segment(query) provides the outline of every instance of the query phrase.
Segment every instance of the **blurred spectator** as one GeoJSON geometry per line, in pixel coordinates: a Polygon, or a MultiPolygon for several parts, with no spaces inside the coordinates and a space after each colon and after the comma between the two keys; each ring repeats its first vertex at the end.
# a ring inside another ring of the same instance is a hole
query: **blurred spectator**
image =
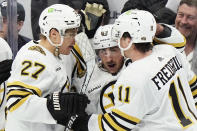
{"type": "Polygon", "coordinates": [[[157,22],[158,23],[163,23],[170,24],[170,25],[174,24],[174,21],[176,17],[176,13],[171,10],[171,9],[166,7],[166,5],[168,1],[169,0],[128,0],[125,4],[121,12],[122,13],[130,9],[137,9],[135,8],[139,9],[144,10],[151,12],[154,15],[157,22]]]}
{"type": "Polygon", "coordinates": [[[168,0],[166,4],[166,7],[173,11],[175,13],[177,13],[178,7],[180,3],[181,0],[168,0]]]}
{"type": "Polygon", "coordinates": [[[39,40],[40,30],[38,23],[39,17],[41,13],[48,5],[48,0],[31,0],[31,22],[33,37],[34,40],[39,40]]]}
{"type": "MultiPolygon", "coordinates": [[[[1,11],[3,18],[3,28],[1,32],[0,32],[2,39],[3,37],[6,41],[7,39],[8,26],[7,17],[7,9],[6,11],[7,6],[7,2],[5,1],[3,1],[0,5],[1,9],[1,11]]],[[[25,18],[25,11],[23,6],[19,3],[17,3],[17,31],[19,32],[23,26],[25,18]]],[[[24,45],[32,39],[30,39],[28,38],[19,34],[18,35],[18,50],[24,45]]]]}
{"type": "MultiPolygon", "coordinates": [[[[93,38],[94,34],[95,34],[96,30],[101,24],[104,25],[108,24],[110,17],[110,13],[108,4],[107,0],[31,0],[31,20],[33,32],[33,36],[36,41],[37,39],[38,41],[40,32],[38,24],[38,19],[42,10],[46,8],[48,6],[55,3],[64,4],[68,5],[77,10],[85,10],[86,4],[87,2],[91,4],[95,3],[100,4],[102,4],[104,9],[106,9],[106,13],[100,17],[98,21],[93,30],[87,30],[86,26],[85,29],[85,31],[88,36],[88,38],[93,38]]],[[[82,15],[82,23],[85,27],[85,22],[83,14],[82,15]]]]}
{"type": "Polygon", "coordinates": [[[185,36],[186,40],[185,53],[189,62],[191,63],[191,67],[193,71],[197,74],[197,57],[196,59],[197,53],[197,45],[196,47],[197,41],[197,0],[182,0],[179,5],[176,18],[175,23],[176,28],[185,36]]]}

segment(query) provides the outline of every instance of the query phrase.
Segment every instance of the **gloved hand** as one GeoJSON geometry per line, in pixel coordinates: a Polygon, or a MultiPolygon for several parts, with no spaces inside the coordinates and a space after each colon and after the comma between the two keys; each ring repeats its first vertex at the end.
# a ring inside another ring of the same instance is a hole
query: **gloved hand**
{"type": "Polygon", "coordinates": [[[68,128],[66,128],[66,131],[69,131],[71,129],[72,130],[73,129],[75,131],[88,131],[88,122],[91,115],[87,115],[85,112],[83,115],[77,115],[72,117],[68,123],[68,128]]]}
{"type": "Polygon", "coordinates": [[[85,10],[81,10],[83,13],[85,17],[85,24],[88,30],[92,30],[95,29],[96,26],[100,17],[102,17],[102,16],[106,11],[107,10],[103,9],[103,5],[101,4],[94,3],[92,4],[86,3],[86,5],[85,10]]]}
{"type": "Polygon", "coordinates": [[[83,115],[85,113],[85,109],[89,101],[87,96],[83,94],[73,93],[64,93],[54,92],[49,98],[48,96],[47,103],[47,107],[49,111],[55,120],[57,120],[57,123],[62,125],[67,126],[68,121],[70,120],[71,116],[73,116],[77,114],[79,115],[83,115]]]}
{"type": "Polygon", "coordinates": [[[13,60],[9,59],[10,60],[5,60],[1,62],[0,63],[0,84],[1,84],[9,78],[12,64],[13,60]]]}
{"type": "Polygon", "coordinates": [[[88,38],[92,38],[94,35],[97,29],[101,24],[104,18],[104,15],[106,11],[106,9],[104,9],[102,4],[99,4],[95,3],[91,4],[87,2],[84,10],[80,10],[79,13],[80,13],[82,17],[82,21],[81,21],[85,28],[85,32],[88,37],[88,38]]]}

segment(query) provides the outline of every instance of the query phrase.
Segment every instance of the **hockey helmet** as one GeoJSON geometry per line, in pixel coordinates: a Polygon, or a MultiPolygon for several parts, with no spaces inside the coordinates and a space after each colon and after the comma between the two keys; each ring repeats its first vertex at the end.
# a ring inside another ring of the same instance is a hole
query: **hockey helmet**
{"type": "Polygon", "coordinates": [[[115,21],[112,31],[112,36],[114,40],[118,40],[118,44],[121,50],[126,50],[130,48],[133,42],[134,43],[143,43],[152,42],[156,32],[156,22],[154,16],[150,13],[148,11],[140,10],[134,9],[136,10],[130,10],[125,12],[118,17],[115,21]],[[131,37],[131,41],[129,46],[125,48],[122,48],[120,45],[120,39],[126,31],[127,32],[128,32],[131,37]]]}
{"type": "Polygon", "coordinates": [[[118,46],[118,44],[116,40],[115,42],[112,38],[112,29],[113,25],[111,24],[108,25],[100,26],[97,30],[94,37],[93,42],[93,48],[96,49],[100,49],[107,48],[111,47],[118,46]]]}
{"type": "MultiPolygon", "coordinates": [[[[46,8],[41,14],[39,19],[39,23],[40,29],[42,34],[48,38],[49,37],[49,33],[52,28],[57,29],[61,36],[63,37],[65,35],[65,31],[68,29],[77,28],[80,26],[81,18],[79,14],[72,8],[67,5],[59,4],[55,4],[46,8]]],[[[50,42],[52,45],[54,44],[50,42]]],[[[60,45],[62,44],[58,45],[59,46],[62,46],[60,45]]]]}

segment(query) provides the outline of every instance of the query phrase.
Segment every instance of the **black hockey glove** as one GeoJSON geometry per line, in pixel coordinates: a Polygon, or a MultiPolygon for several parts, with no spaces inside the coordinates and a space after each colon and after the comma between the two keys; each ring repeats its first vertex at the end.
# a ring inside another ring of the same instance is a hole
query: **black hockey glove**
{"type": "Polygon", "coordinates": [[[85,112],[83,115],[78,115],[72,116],[68,123],[68,125],[66,129],[66,131],[69,131],[73,129],[75,131],[88,131],[88,122],[91,115],[87,115],[85,112]]]}
{"type": "Polygon", "coordinates": [[[1,84],[5,81],[10,77],[10,73],[13,60],[9,59],[10,60],[5,60],[1,62],[0,63],[0,84],[1,84]]]}
{"type": "Polygon", "coordinates": [[[62,125],[67,126],[68,121],[70,120],[71,116],[75,116],[77,114],[82,115],[80,114],[84,114],[85,110],[86,107],[89,102],[88,98],[87,96],[83,94],[73,93],[64,93],[54,92],[49,98],[48,96],[47,103],[47,107],[49,111],[55,120],[57,120],[57,123],[62,125]]]}

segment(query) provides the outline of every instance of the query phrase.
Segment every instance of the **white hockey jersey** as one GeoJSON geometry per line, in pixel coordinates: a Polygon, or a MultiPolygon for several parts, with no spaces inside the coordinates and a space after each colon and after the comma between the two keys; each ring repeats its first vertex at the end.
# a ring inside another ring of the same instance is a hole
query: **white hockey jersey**
{"type": "MultiPolygon", "coordinates": [[[[117,79],[119,74],[121,71],[116,75],[112,75],[109,73],[100,69],[94,60],[95,59],[87,61],[87,77],[85,82],[83,83],[79,83],[84,81],[74,81],[74,85],[76,86],[78,91],[81,91],[82,86],[83,87],[82,92],[83,92],[88,96],[91,101],[91,103],[87,106],[87,110],[86,110],[88,114],[95,113],[104,113],[108,112],[113,108],[114,104],[114,97],[112,92],[114,87],[114,85],[117,79]]],[[[170,37],[163,38],[159,38],[155,37],[154,41],[158,44],[166,44],[171,45],[175,47],[181,52],[184,50],[184,47],[186,43],[184,36],[176,29],[174,27],[167,25],[166,26],[170,27],[171,33],[170,37]]],[[[124,68],[125,64],[123,67],[124,68]]],[[[193,83],[195,82],[194,80],[193,83]]]]}
{"type": "Polygon", "coordinates": [[[66,64],[65,60],[57,58],[50,52],[38,44],[35,44],[32,40],[30,42],[23,46],[17,55],[13,63],[12,68],[11,75],[8,80],[7,89],[8,89],[7,96],[7,110],[8,114],[7,116],[6,131],[28,131],[32,130],[43,131],[55,131],[59,129],[62,131],[64,130],[64,127],[56,124],[56,122],[51,115],[48,110],[46,104],[47,99],[46,98],[47,96],[55,91],[63,92],[67,92],[69,89],[70,81],[66,71],[66,64]]]}
{"type": "Polygon", "coordinates": [[[87,78],[90,78],[89,83],[87,83],[88,86],[83,88],[85,88],[83,91],[88,97],[91,100],[87,107],[86,111],[88,114],[99,113],[104,113],[109,111],[113,108],[114,104],[113,90],[114,86],[115,83],[121,71],[118,74],[114,75],[111,74],[103,70],[102,71],[100,67],[99,69],[98,63],[97,65],[96,63],[93,71],[90,77],[87,78]]]}
{"type": "Polygon", "coordinates": [[[152,54],[140,60],[136,61],[129,65],[123,70],[114,87],[113,93],[115,99],[114,101],[115,105],[111,112],[103,114],[97,115],[95,114],[91,116],[88,123],[88,127],[90,131],[94,130],[97,131],[115,131],[113,130],[122,131],[129,131],[127,130],[142,131],[197,131],[197,113],[191,91],[189,86],[188,81],[193,80],[195,76],[193,72],[189,69],[188,63],[184,55],[171,46],[165,45],[157,45],[153,47],[152,54]]]}
{"type": "MultiPolygon", "coordinates": [[[[4,130],[5,126],[5,113],[6,97],[6,82],[4,82],[4,84],[3,82],[1,86],[0,84],[0,131],[3,130],[4,130]]],[[[7,59],[12,59],[12,52],[8,44],[5,40],[0,37],[0,62],[7,59]]]]}

